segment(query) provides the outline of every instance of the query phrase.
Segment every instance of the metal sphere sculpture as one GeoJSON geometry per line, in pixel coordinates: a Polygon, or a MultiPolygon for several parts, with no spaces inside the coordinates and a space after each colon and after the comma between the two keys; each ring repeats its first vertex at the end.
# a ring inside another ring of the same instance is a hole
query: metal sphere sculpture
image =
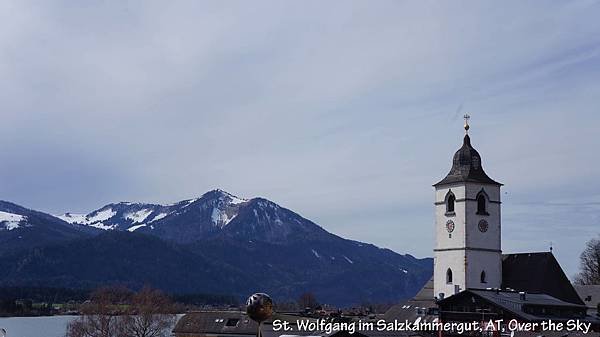
{"type": "Polygon", "coordinates": [[[247,301],[247,306],[246,310],[249,317],[260,324],[262,322],[268,319],[272,316],[273,312],[273,302],[269,295],[262,293],[257,293],[250,296],[247,301]]]}

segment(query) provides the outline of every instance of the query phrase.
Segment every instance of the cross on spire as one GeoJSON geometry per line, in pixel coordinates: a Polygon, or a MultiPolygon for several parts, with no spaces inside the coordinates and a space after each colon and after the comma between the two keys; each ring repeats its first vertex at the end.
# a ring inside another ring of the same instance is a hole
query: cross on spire
{"type": "Polygon", "coordinates": [[[470,127],[469,124],[470,115],[469,114],[465,114],[463,117],[465,121],[464,127],[466,135],[467,133],[468,135],[468,131],[470,127]]]}

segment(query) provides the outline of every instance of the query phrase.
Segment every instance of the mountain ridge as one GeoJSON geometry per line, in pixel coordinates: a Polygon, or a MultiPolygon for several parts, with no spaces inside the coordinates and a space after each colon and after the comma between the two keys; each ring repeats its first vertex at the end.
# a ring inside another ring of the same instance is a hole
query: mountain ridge
{"type": "Polygon", "coordinates": [[[243,199],[221,190],[212,190],[199,197],[166,205],[128,202],[110,203],[85,215],[67,214],[60,218],[5,202],[0,202],[0,211],[13,214],[3,216],[0,212],[0,241],[8,244],[0,250],[0,268],[6,271],[0,278],[0,285],[23,286],[92,287],[115,283],[135,287],[150,285],[171,292],[192,292],[230,294],[243,298],[253,291],[266,291],[279,300],[296,299],[302,292],[311,291],[326,303],[348,305],[369,302],[392,302],[411,297],[428,280],[432,272],[432,259],[420,259],[370,244],[346,239],[329,232],[317,224],[286,208],[264,198],[243,199]]]}
{"type": "Polygon", "coordinates": [[[217,235],[222,231],[227,232],[231,235],[252,236],[248,231],[260,231],[264,240],[272,241],[277,240],[283,240],[292,233],[297,234],[299,230],[306,235],[311,235],[329,233],[320,226],[290,210],[262,197],[256,197],[249,199],[243,199],[220,189],[216,189],[205,193],[200,197],[181,201],[165,205],[150,203],[121,202],[108,204],[87,214],[66,213],[57,217],[71,224],[83,226],[88,226],[104,230],[139,231],[182,243],[190,242],[202,237],[217,235]],[[255,220],[249,222],[253,216],[255,220]]]}

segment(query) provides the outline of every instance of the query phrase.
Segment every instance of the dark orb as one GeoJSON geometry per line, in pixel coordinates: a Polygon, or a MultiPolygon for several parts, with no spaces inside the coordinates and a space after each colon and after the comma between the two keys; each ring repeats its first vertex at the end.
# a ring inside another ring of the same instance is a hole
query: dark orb
{"type": "Polygon", "coordinates": [[[247,314],[251,319],[260,323],[266,320],[272,316],[273,312],[273,302],[269,295],[262,293],[257,293],[250,296],[247,301],[247,314]]]}

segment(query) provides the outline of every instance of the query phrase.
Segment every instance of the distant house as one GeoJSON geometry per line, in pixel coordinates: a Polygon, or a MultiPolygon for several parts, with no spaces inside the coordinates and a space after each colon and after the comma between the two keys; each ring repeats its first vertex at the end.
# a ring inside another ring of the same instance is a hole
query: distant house
{"type": "Polygon", "coordinates": [[[532,294],[524,292],[507,291],[496,289],[469,289],[437,302],[440,309],[440,321],[464,321],[485,322],[491,320],[502,319],[506,322],[515,319],[520,322],[540,322],[544,320],[565,321],[572,319],[586,320],[586,306],[566,302],[546,294],[532,294]]]}
{"type": "Polygon", "coordinates": [[[252,336],[256,334],[257,328],[257,324],[251,320],[243,312],[223,311],[206,311],[202,312],[195,312],[184,315],[177,323],[172,333],[177,337],[190,337],[213,336],[252,336]]]}
{"type": "MultiPolygon", "coordinates": [[[[435,303],[433,295],[433,277],[424,286],[413,298],[403,303],[392,306],[380,319],[383,319],[387,322],[397,321],[402,322],[406,321],[411,322],[419,321],[422,322],[437,322],[439,321],[437,304],[435,303]]],[[[371,336],[375,333],[367,333],[366,334],[371,336]]]]}
{"type": "MultiPolygon", "coordinates": [[[[256,336],[258,324],[249,318],[245,312],[237,311],[199,311],[186,314],[178,321],[172,332],[175,337],[252,337],[256,336]]],[[[280,335],[293,336],[323,336],[315,332],[300,331],[296,325],[296,320],[301,319],[305,320],[310,318],[281,314],[275,314],[272,318],[263,324],[261,329],[263,337],[279,337],[280,335]],[[274,332],[272,322],[274,319],[288,321],[293,330],[286,332],[280,331],[274,332]]]]}
{"type": "Polygon", "coordinates": [[[598,316],[599,314],[598,310],[600,305],[600,285],[575,285],[575,289],[581,299],[588,309],[588,314],[598,316]]]}
{"type": "MultiPolygon", "coordinates": [[[[178,337],[256,337],[257,324],[253,321],[243,312],[234,312],[200,311],[184,315],[178,322],[172,332],[173,336],[178,337]]],[[[355,331],[351,335],[347,330],[335,331],[328,333],[324,331],[301,331],[295,323],[298,320],[316,321],[316,319],[297,315],[285,314],[275,314],[273,318],[264,323],[261,330],[263,337],[278,337],[282,336],[289,337],[394,337],[398,336],[409,337],[427,336],[419,333],[411,332],[404,333],[383,331],[355,331]],[[273,320],[283,320],[289,322],[293,331],[274,331],[272,324],[273,320]]],[[[354,318],[354,322],[358,321],[354,318]]]]}

